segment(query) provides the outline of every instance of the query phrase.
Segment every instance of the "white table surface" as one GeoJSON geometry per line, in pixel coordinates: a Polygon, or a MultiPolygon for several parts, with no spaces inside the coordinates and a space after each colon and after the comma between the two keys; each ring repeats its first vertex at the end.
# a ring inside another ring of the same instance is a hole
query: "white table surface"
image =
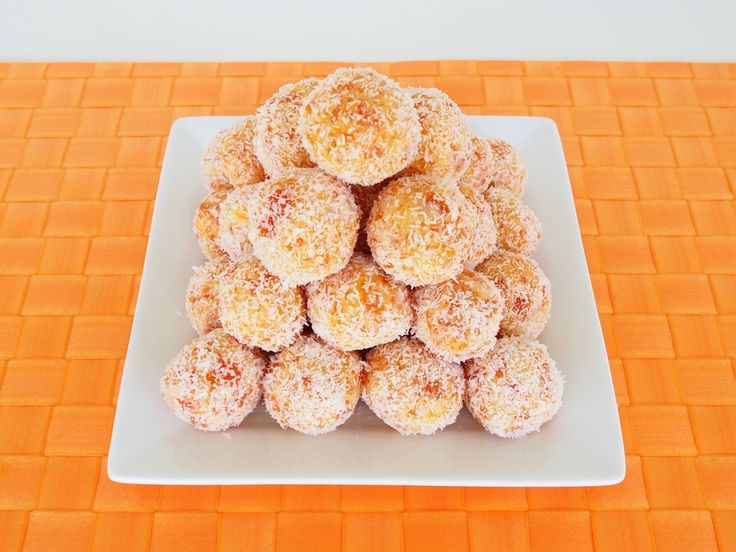
{"type": "Polygon", "coordinates": [[[548,59],[736,61],[736,0],[615,0],[601,3],[595,0],[360,0],[127,0],[119,3],[94,0],[0,0],[0,60],[9,61],[185,61],[278,60],[379,61],[433,59],[548,59]]]}

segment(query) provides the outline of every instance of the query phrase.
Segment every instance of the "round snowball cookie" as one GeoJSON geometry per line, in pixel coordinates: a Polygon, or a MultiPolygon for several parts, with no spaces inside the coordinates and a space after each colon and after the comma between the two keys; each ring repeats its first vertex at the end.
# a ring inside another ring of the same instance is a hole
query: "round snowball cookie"
{"type": "Polygon", "coordinates": [[[468,257],[465,264],[466,268],[474,268],[494,252],[497,246],[497,231],[491,206],[482,195],[471,189],[465,189],[464,194],[471,206],[477,213],[477,223],[472,235],[470,248],[468,252],[468,257]]]}
{"type": "Polygon", "coordinates": [[[429,350],[449,361],[460,362],[483,355],[494,347],[505,305],[500,292],[489,276],[467,269],[453,280],[449,280],[440,284],[416,288],[413,292],[416,313],[415,336],[423,342],[429,350]]]}
{"type": "Polygon", "coordinates": [[[206,190],[210,193],[218,191],[226,191],[232,188],[227,177],[225,176],[223,163],[221,159],[226,148],[231,145],[231,139],[232,129],[228,128],[220,131],[211,139],[201,161],[201,171],[202,181],[206,190]]]}
{"type": "Polygon", "coordinates": [[[540,335],[550,317],[551,303],[550,282],[539,266],[532,258],[516,253],[498,250],[476,268],[477,271],[489,276],[500,290],[504,300],[504,314],[500,324],[501,334],[525,337],[533,340],[540,335]]]}
{"type": "Polygon", "coordinates": [[[485,193],[485,197],[491,208],[497,232],[499,248],[527,255],[531,255],[537,247],[542,235],[541,223],[532,210],[515,196],[506,190],[498,188],[492,188],[485,193]]]}
{"type": "Polygon", "coordinates": [[[370,185],[378,183],[405,168],[415,158],[420,138],[419,120],[411,98],[395,81],[368,68],[341,68],[322,80],[305,100],[300,115],[299,128],[303,143],[311,158],[319,167],[351,184],[370,185]]]}
{"type": "Polygon", "coordinates": [[[458,182],[460,189],[465,193],[473,192],[482,194],[488,189],[491,184],[494,157],[490,142],[487,140],[472,136],[472,147],[469,164],[467,169],[458,182]]]}
{"type": "Polygon", "coordinates": [[[221,204],[227,196],[227,191],[217,191],[207,195],[202,201],[195,213],[193,224],[194,233],[197,240],[202,251],[208,259],[215,260],[227,260],[227,255],[219,245],[218,240],[220,213],[221,204]]]}
{"type": "Polygon", "coordinates": [[[202,161],[202,171],[205,187],[210,191],[226,189],[233,187],[240,187],[262,181],[264,177],[264,171],[254,152],[255,117],[251,115],[232,127],[217,134],[210,143],[202,161]]]}
{"type": "Polygon", "coordinates": [[[194,268],[194,272],[189,281],[186,298],[186,310],[193,327],[201,336],[221,326],[218,298],[219,279],[221,275],[228,267],[227,263],[209,261],[202,265],[194,268]]]}
{"type": "Polygon", "coordinates": [[[515,337],[504,337],[499,340],[493,350],[482,358],[474,359],[465,364],[467,376],[466,403],[474,418],[490,433],[506,438],[518,438],[538,430],[558,412],[562,401],[564,379],[545,346],[536,341],[515,337]]]}
{"type": "Polygon", "coordinates": [[[351,191],[361,214],[358,237],[356,243],[355,250],[364,253],[371,253],[367,243],[366,229],[368,220],[372,207],[380,192],[385,186],[385,182],[369,186],[351,186],[351,191]]]}
{"type": "Polygon", "coordinates": [[[417,155],[412,164],[401,173],[405,176],[416,174],[428,175],[438,180],[448,180],[457,181],[466,171],[470,162],[472,149],[472,134],[460,109],[445,93],[435,88],[409,88],[421,125],[421,139],[417,155]]]}
{"type": "Polygon", "coordinates": [[[307,287],[308,316],[314,332],[333,346],[346,351],[365,349],[391,341],[408,332],[411,326],[413,314],[409,289],[389,276],[378,267],[368,255],[358,253],[354,255],[346,267],[339,272],[307,287]]]}
{"type": "Polygon", "coordinates": [[[461,272],[468,257],[478,219],[477,212],[469,206],[468,201],[453,182],[437,182],[432,176],[416,175],[391,181],[379,195],[370,214],[367,229],[368,244],[378,265],[389,274],[408,285],[415,286],[438,283],[454,277],[461,272]]]}
{"type": "Polygon", "coordinates": [[[261,394],[260,382],[267,363],[260,353],[243,346],[234,338],[219,329],[200,337],[196,338],[184,347],[168,365],[161,379],[161,394],[166,403],[180,419],[202,431],[221,431],[239,425],[243,420],[258,404],[261,394]]]}
{"type": "Polygon", "coordinates": [[[521,197],[524,191],[527,177],[527,168],[526,163],[518,150],[506,141],[491,139],[489,141],[493,154],[493,167],[490,186],[494,188],[502,188],[507,190],[517,197],[521,197]]]}
{"type": "Polygon", "coordinates": [[[368,367],[364,375],[363,399],[373,412],[388,425],[403,435],[429,435],[453,423],[462,407],[465,380],[460,365],[446,361],[430,352],[418,339],[403,337],[395,341],[371,349],[366,356],[368,367]]]}
{"type": "Polygon", "coordinates": [[[284,428],[290,428],[309,435],[317,435],[332,431],[345,422],[353,412],[361,393],[361,373],[363,364],[358,353],[341,351],[324,343],[314,336],[301,336],[291,345],[273,357],[263,381],[264,397],[266,408],[273,418],[284,428]]]}
{"type": "Polygon", "coordinates": [[[256,111],[255,137],[254,144],[255,153],[268,175],[274,175],[285,169],[292,167],[313,167],[314,165],[302,143],[301,136],[298,132],[298,125],[301,108],[306,97],[315,87],[319,83],[319,79],[309,78],[293,83],[289,83],[283,86],[256,111]]]}
{"type": "Polygon", "coordinates": [[[252,253],[252,247],[248,235],[248,207],[247,202],[251,192],[251,187],[232,189],[220,205],[217,244],[227,255],[231,260],[236,261],[241,259],[246,255],[252,253]]]}
{"type": "Polygon", "coordinates": [[[300,333],[306,321],[306,309],[302,289],[288,287],[275,276],[267,271],[257,259],[251,256],[247,256],[239,262],[232,264],[225,274],[221,275],[218,296],[222,328],[247,346],[256,347],[269,351],[277,351],[291,344],[300,333]]]}
{"type": "Polygon", "coordinates": [[[278,276],[286,285],[297,286],[321,279],[342,269],[350,259],[357,239],[360,215],[348,185],[318,169],[294,169],[286,170],[274,178],[256,186],[248,202],[249,224],[249,236],[255,254],[269,271],[278,276]]]}

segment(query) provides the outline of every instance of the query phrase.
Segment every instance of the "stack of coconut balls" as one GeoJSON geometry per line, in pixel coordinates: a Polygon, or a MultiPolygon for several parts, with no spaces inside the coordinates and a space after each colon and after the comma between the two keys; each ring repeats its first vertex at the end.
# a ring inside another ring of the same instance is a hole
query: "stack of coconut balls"
{"type": "Polygon", "coordinates": [[[283,427],[314,435],[332,431],[350,418],[360,397],[380,419],[403,435],[430,434],[453,423],[465,402],[475,419],[491,434],[514,439],[535,431],[556,414],[561,402],[563,379],[545,346],[536,341],[550,316],[550,282],[531,256],[541,237],[540,221],[520,199],[526,180],[526,166],[518,151],[504,141],[474,137],[457,105],[438,89],[405,88],[371,69],[344,68],[322,79],[308,79],[281,87],[257,112],[213,138],[202,163],[208,193],[194,216],[194,232],[208,261],[194,269],[187,292],[187,312],[199,336],[185,346],[167,367],[161,381],[162,396],[177,416],[201,430],[216,431],[239,425],[263,397],[269,414],[283,427]]]}

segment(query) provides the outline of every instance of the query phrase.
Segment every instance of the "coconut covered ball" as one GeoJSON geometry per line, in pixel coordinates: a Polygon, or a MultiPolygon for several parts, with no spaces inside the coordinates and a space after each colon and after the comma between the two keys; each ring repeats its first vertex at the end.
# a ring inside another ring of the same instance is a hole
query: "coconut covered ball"
{"type": "Polygon", "coordinates": [[[537,341],[516,337],[500,338],[494,348],[482,358],[474,359],[465,364],[467,376],[466,403],[474,418],[490,433],[506,438],[519,438],[537,430],[557,413],[561,405],[564,381],[562,376],[546,347],[537,341]]]}
{"type": "Polygon", "coordinates": [[[499,248],[527,255],[531,255],[536,250],[542,235],[541,222],[530,208],[509,192],[500,188],[492,188],[486,192],[484,196],[490,205],[497,232],[499,248]]]}
{"type": "Polygon", "coordinates": [[[218,238],[220,221],[220,210],[222,203],[227,196],[227,191],[217,191],[209,194],[202,200],[195,213],[193,224],[193,228],[195,236],[202,251],[207,258],[213,260],[227,260],[227,254],[223,251],[218,242],[218,238]]]}
{"type": "Polygon", "coordinates": [[[161,379],[161,393],[164,400],[178,418],[203,431],[221,431],[239,425],[243,420],[258,404],[261,394],[260,382],[267,363],[258,352],[243,346],[236,339],[220,330],[216,330],[196,339],[184,347],[168,365],[161,379]]]}
{"type": "Polygon", "coordinates": [[[285,169],[292,167],[313,167],[314,165],[302,143],[301,135],[297,132],[301,107],[307,95],[313,91],[319,80],[315,78],[309,78],[297,82],[284,85],[256,111],[255,137],[254,144],[255,153],[268,175],[274,175],[285,169]]]}
{"type": "Polygon", "coordinates": [[[254,253],[268,270],[279,277],[286,285],[297,286],[321,279],[342,269],[351,257],[357,238],[360,215],[348,185],[318,169],[288,169],[272,179],[256,186],[248,202],[249,230],[248,234],[254,253]]]}
{"type": "Polygon", "coordinates": [[[363,399],[373,412],[387,424],[403,435],[429,435],[453,423],[462,407],[465,380],[460,365],[446,361],[431,352],[418,339],[403,337],[390,343],[373,348],[365,355],[368,368],[364,374],[363,399]]]}
{"type": "Polygon", "coordinates": [[[254,152],[255,117],[251,115],[246,117],[240,122],[216,135],[210,143],[202,161],[202,172],[205,185],[209,192],[236,187],[242,187],[264,180],[264,171],[254,152]]]}
{"type": "Polygon", "coordinates": [[[223,328],[245,345],[271,351],[277,351],[291,344],[300,333],[306,322],[306,309],[302,289],[287,287],[279,278],[268,272],[255,257],[247,256],[237,263],[233,263],[227,271],[221,275],[218,293],[221,323],[223,328]]]}
{"type": "Polygon", "coordinates": [[[537,263],[532,258],[516,253],[498,250],[476,268],[477,271],[489,276],[500,290],[504,300],[504,314],[500,324],[501,334],[536,339],[542,332],[550,316],[551,305],[550,282],[537,263]]]}
{"type": "Polygon", "coordinates": [[[500,292],[489,276],[467,269],[453,280],[449,280],[440,284],[416,288],[413,292],[416,313],[415,336],[423,342],[430,351],[449,361],[460,362],[483,355],[494,347],[504,309],[504,303],[500,292]]]}
{"type": "Polygon", "coordinates": [[[494,252],[497,246],[497,231],[491,206],[482,195],[476,192],[472,189],[466,189],[464,194],[470,205],[475,211],[477,216],[473,217],[476,221],[476,225],[472,233],[471,242],[465,266],[468,268],[474,268],[494,252]]]}
{"type": "Polygon", "coordinates": [[[263,381],[265,405],[272,417],[284,428],[290,428],[309,435],[317,435],[332,431],[345,422],[353,412],[361,393],[361,373],[363,364],[358,353],[341,351],[323,342],[314,336],[301,336],[291,345],[273,357],[263,381]]]}
{"type": "Polygon", "coordinates": [[[478,223],[476,211],[470,207],[467,200],[453,182],[437,182],[432,176],[416,175],[391,181],[380,194],[374,205],[368,221],[367,237],[374,259],[381,268],[400,281],[412,286],[440,283],[459,274],[468,258],[475,230],[478,223]]]}
{"type": "Polygon", "coordinates": [[[457,181],[466,171],[470,163],[472,150],[472,134],[460,109],[445,93],[435,88],[409,88],[408,91],[412,98],[419,117],[421,128],[421,138],[417,155],[409,167],[401,173],[406,176],[416,174],[428,175],[437,180],[446,180],[457,181]]]}
{"type": "Polygon", "coordinates": [[[370,186],[351,186],[351,190],[355,201],[361,213],[359,229],[355,250],[364,253],[371,253],[367,243],[367,237],[366,232],[368,219],[373,205],[379,194],[385,186],[385,182],[370,186]]]}
{"type": "Polygon", "coordinates": [[[494,188],[504,188],[517,197],[521,197],[524,191],[527,177],[527,168],[526,163],[519,151],[506,141],[491,139],[489,141],[493,154],[493,167],[490,186],[494,188]]]}
{"type": "Polygon", "coordinates": [[[494,157],[490,142],[487,140],[472,136],[472,146],[469,163],[467,169],[458,181],[458,185],[464,193],[468,193],[473,192],[481,194],[485,192],[491,184],[494,157]]]}
{"type": "Polygon", "coordinates": [[[328,343],[344,351],[364,349],[389,342],[408,332],[412,323],[412,308],[409,289],[389,276],[376,265],[368,255],[358,253],[354,255],[346,267],[339,272],[307,287],[308,312],[313,331],[328,343]]]}
{"type": "Polygon", "coordinates": [[[186,298],[186,311],[193,327],[201,336],[221,326],[220,321],[220,312],[218,298],[219,279],[228,266],[227,263],[209,261],[204,264],[194,268],[194,272],[189,281],[186,298]]]}
{"type": "Polygon", "coordinates": [[[252,253],[252,247],[248,235],[248,208],[247,201],[252,191],[251,187],[232,189],[220,205],[217,244],[221,250],[227,254],[228,258],[234,261],[240,260],[246,255],[252,253]]]}
{"type": "Polygon", "coordinates": [[[411,98],[395,81],[368,68],[341,68],[323,79],[305,99],[300,115],[299,128],[303,143],[311,158],[319,167],[350,184],[373,185],[397,173],[409,165],[416,156],[420,135],[419,120],[411,98]]]}

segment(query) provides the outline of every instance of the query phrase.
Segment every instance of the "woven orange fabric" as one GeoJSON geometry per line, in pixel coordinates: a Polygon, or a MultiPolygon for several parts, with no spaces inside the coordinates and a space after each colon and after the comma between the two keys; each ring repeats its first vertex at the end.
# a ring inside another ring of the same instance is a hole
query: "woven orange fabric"
{"type": "Polygon", "coordinates": [[[173,119],[184,115],[249,114],[281,84],[309,75],[325,75],[336,63],[141,64],[0,64],[0,531],[0,551],[221,550],[295,551],[380,550],[428,551],[535,550],[736,550],[736,79],[736,64],[632,63],[532,63],[488,61],[376,64],[405,84],[435,85],[447,91],[469,114],[541,115],[555,119],[563,137],[577,209],[619,402],[627,456],[626,482],[610,488],[510,489],[351,487],[166,487],[117,485],[106,478],[105,458],[166,135],[173,119]]]}

